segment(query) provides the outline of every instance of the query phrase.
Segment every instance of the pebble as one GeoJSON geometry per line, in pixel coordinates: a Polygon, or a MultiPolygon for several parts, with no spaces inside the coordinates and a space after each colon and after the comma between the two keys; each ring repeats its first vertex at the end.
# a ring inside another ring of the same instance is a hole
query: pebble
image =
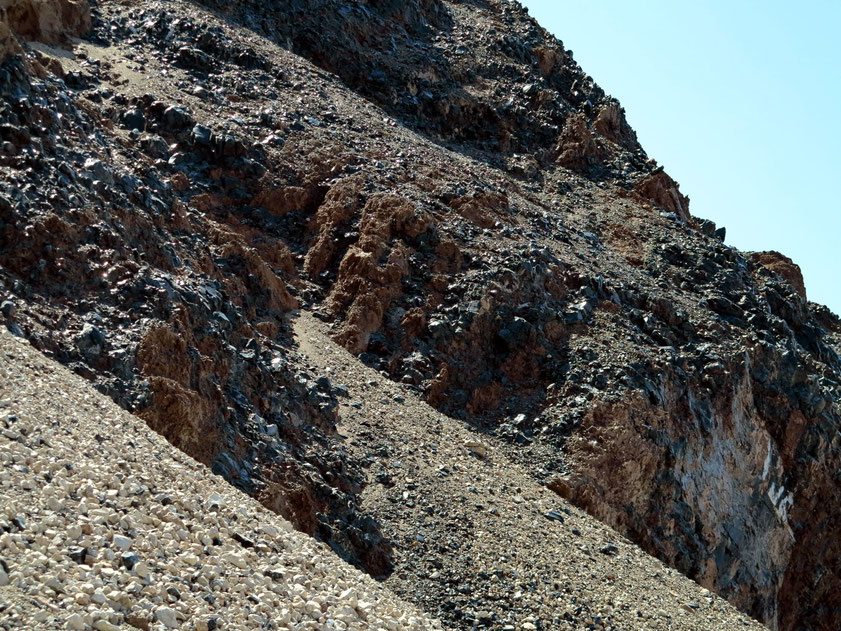
{"type": "Polygon", "coordinates": [[[135,107],[124,112],[122,116],[122,122],[126,129],[133,130],[144,131],[146,123],[145,117],[143,113],[139,108],[135,107]]]}
{"type": "Polygon", "coordinates": [[[168,607],[161,607],[155,610],[155,618],[169,628],[174,629],[178,627],[178,623],[175,610],[168,607]]]}
{"type": "Polygon", "coordinates": [[[121,550],[126,550],[130,547],[132,542],[131,538],[125,536],[119,535],[115,535],[113,538],[113,542],[115,546],[121,550]]]}
{"type": "Polygon", "coordinates": [[[564,522],[564,517],[560,512],[555,510],[551,510],[546,513],[546,516],[548,519],[558,521],[562,523],[564,522]]]}
{"type": "Polygon", "coordinates": [[[148,578],[150,572],[149,567],[146,562],[140,561],[135,563],[132,569],[135,575],[142,579],[148,578]]]}
{"type": "Polygon", "coordinates": [[[136,565],[140,562],[139,556],[137,554],[126,552],[121,555],[121,562],[124,567],[129,570],[134,569],[136,565]]]}

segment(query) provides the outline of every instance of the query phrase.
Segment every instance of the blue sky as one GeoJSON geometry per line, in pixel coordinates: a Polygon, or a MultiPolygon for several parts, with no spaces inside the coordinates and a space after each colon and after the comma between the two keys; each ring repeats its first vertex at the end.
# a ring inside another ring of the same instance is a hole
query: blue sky
{"type": "Polygon", "coordinates": [[[644,148],[681,184],[681,190],[691,198],[691,212],[727,228],[727,242],[743,250],[778,250],[792,258],[803,269],[808,298],[841,314],[841,137],[841,1],[713,0],[698,2],[603,0],[525,0],[530,14],[572,50],[577,61],[607,93],[619,99],[644,148]]]}

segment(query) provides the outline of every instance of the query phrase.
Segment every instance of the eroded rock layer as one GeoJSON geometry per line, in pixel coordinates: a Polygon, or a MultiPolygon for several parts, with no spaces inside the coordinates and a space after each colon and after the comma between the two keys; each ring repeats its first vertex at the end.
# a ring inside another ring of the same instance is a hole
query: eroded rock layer
{"type": "Polygon", "coordinates": [[[507,443],[507,453],[538,481],[599,517],[649,551],[775,629],[836,628],[841,624],[841,545],[831,534],[841,512],[835,477],[841,466],[839,444],[841,322],[825,308],[808,302],[798,267],[779,253],[744,254],[723,243],[724,230],[690,215],[688,196],[641,148],[619,105],[587,76],[561,42],[545,33],[515,2],[435,0],[365,3],[339,1],[94,3],[5,1],[0,35],[0,283],[6,327],[82,375],[175,444],[377,577],[401,570],[401,543],[383,534],[383,525],[359,507],[360,493],[379,483],[368,459],[349,455],[340,438],[342,385],[309,370],[290,336],[289,320],[302,307],[331,324],[334,338],[366,364],[410,388],[435,408],[507,443]],[[85,32],[71,50],[53,45],[85,32]]]}

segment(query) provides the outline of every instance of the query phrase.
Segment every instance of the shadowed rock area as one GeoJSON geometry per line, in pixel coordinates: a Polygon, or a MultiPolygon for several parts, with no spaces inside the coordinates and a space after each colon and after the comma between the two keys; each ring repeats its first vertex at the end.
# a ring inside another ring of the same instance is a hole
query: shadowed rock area
{"type": "MultiPolygon", "coordinates": [[[[834,629],[841,625],[841,544],[833,534],[841,509],[836,489],[841,462],[841,321],[824,307],[809,302],[798,265],[778,252],[743,253],[725,244],[725,230],[690,214],[690,200],[664,169],[646,155],[616,102],[516,2],[484,1],[98,2],[0,0],[0,312],[7,329],[86,379],[177,447],[452,628],[560,628],[563,624],[601,624],[559,584],[548,591],[569,602],[568,619],[541,607],[553,567],[531,578],[458,560],[472,540],[507,541],[518,491],[491,487],[507,508],[492,509],[485,499],[457,514],[435,485],[425,486],[423,515],[401,451],[436,442],[378,435],[401,410],[369,407],[339,373],[292,333],[311,317],[370,374],[366,400],[390,396],[429,404],[448,426],[471,433],[469,458],[488,461],[499,481],[516,474],[568,501],[773,630],[834,629]],[[512,509],[511,516],[486,522],[470,515],[512,509]],[[522,587],[492,591],[495,581],[522,587]],[[387,381],[403,393],[382,394],[387,381]]],[[[453,475],[444,462],[412,454],[420,475],[453,475]]]]}

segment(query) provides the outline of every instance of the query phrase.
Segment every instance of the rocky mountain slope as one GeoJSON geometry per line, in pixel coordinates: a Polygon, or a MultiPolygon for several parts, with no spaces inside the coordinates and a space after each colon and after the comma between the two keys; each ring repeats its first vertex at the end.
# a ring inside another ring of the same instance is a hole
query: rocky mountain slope
{"type": "Polygon", "coordinates": [[[110,631],[120,629],[359,629],[441,630],[440,624],[394,596],[368,576],[342,562],[326,546],[292,529],[290,524],[225,483],[154,433],[139,419],[122,410],[77,377],[3,331],[0,337],[0,428],[0,455],[5,466],[0,481],[0,629],[58,629],[110,631]]]}
{"type": "Polygon", "coordinates": [[[213,2],[107,2],[2,0],[0,91],[0,310],[10,330],[85,378],[176,446],[452,627],[495,626],[510,611],[550,629],[553,614],[522,595],[547,589],[551,563],[515,591],[491,588],[511,577],[458,558],[463,547],[506,537],[491,511],[521,520],[486,497],[537,484],[595,516],[630,540],[773,629],[835,629],[841,624],[841,543],[832,534],[841,509],[838,491],[841,321],[808,300],[797,266],[778,252],[744,254],[724,244],[724,230],[693,216],[677,184],[641,149],[620,108],[517,3],[498,0],[213,2]],[[423,399],[440,413],[449,439],[477,445],[455,453],[422,432],[395,443],[399,410],[349,398],[352,379],[370,369],[379,373],[365,399],[401,383],[402,400],[423,399]],[[475,484],[479,518],[437,501],[436,488],[399,470],[424,459],[442,467],[440,486],[459,498],[447,460],[462,460],[495,484],[475,484]],[[340,374],[292,336],[311,313],[360,364],[340,374]],[[448,456],[424,456],[420,441],[448,456]]]}
{"type": "MultiPolygon", "coordinates": [[[[336,557],[326,545],[315,542],[172,446],[79,378],[4,331],[0,335],[0,454],[4,464],[0,488],[0,628],[96,630],[331,629],[434,630],[441,624],[336,557]]],[[[501,508],[475,518],[460,516],[456,526],[483,537],[461,552],[471,565],[440,564],[441,587],[458,577],[461,594],[469,587],[500,593],[518,585],[523,605],[506,611],[480,610],[471,613],[480,625],[516,629],[633,628],[762,629],[724,601],[653,559],[590,517],[576,511],[515,469],[506,484],[523,484],[519,503],[490,500],[501,508]],[[517,548],[500,557],[496,541],[480,531],[499,518],[513,518],[505,527],[517,537],[517,548]],[[475,578],[473,563],[482,563],[491,576],[475,578]],[[538,604],[546,617],[533,616],[538,604]]],[[[455,430],[438,418],[438,438],[426,444],[419,458],[411,447],[394,476],[396,485],[443,487],[418,502],[425,510],[440,503],[446,488],[451,509],[463,510],[452,502],[458,493],[486,498],[486,491],[465,486],[494,471],[488,460],[470,459],[442,441],[471,435],[468,430],[455,430]],[[438,482],[443,469],[433,467],[437,445],[448,468],[448,483],[438,482]]],[[[356,379],[353,390],[374,388],[356,369],[356,361],[336,348],[305,318],[301,325],[302,343],[320,360],[356,379]]],[[[404,563],[405,571],[435,565],[448,557],[418,550],[424,539],[404,515],[392,520],[386,512],[383,519],[412,534],[412,563],[404,563]]],[[[395,572],[385,585],[404,590],[419,589],[429,610],[433,596],[423,575],[395,572]]],[[[436,414],[420,403],[408,402],[404,410],[431,419],[436,414]]],[[[372,510],[382,511],[389,502],[372,496],[372,510]]],[[[435,529],[423,526],[433,542],[435,529]]]]}

